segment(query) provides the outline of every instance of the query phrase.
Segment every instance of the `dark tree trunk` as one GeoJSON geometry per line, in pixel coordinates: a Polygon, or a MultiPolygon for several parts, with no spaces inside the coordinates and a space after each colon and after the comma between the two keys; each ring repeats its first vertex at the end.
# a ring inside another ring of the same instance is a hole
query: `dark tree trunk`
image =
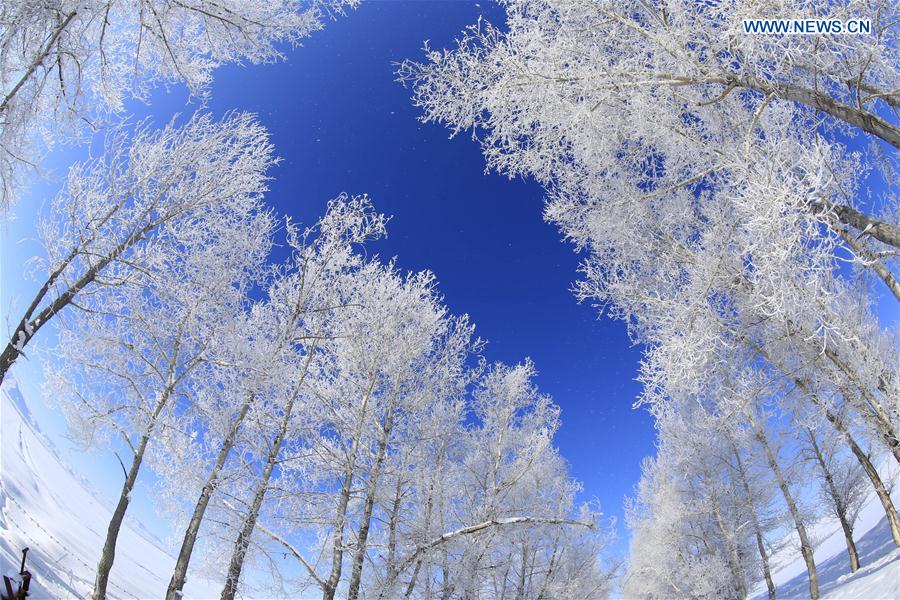
{"type": "Polygon", "coordinates": [[[167,591],[166,600],[180,600],[193,548],[206,510],[211,497],[219,483],[218,478],[233,447],[241,424],[247,413],[252,401],[252,396],[242,407],[229,432],[222,444],[215,464],[202,490],[184,537],[183,541],[167,591]]]}

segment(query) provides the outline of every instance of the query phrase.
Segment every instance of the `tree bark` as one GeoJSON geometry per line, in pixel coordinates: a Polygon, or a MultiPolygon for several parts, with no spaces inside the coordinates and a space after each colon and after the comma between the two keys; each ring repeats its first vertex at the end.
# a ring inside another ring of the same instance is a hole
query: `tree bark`
{"type": "Polygon", "coordinates": [[[537,597],[537,600],[546,600],[548,588],[553,579],[558,551],[559,535],[557,534],[554,539],[553,546],[553,550],[547,568],[542,587],[537,597]]]}
{"type": "Polygon", "coordinates": [[[753,427],[756,438],[764,450],[770,467],[775,475],[778,484],[793,520],[800,540],[801,548],[801,554],[806,564],[809,578],[809,587],[811,600],[819,600],[819,588],[816,565],[814,559],[812,545],[795,500],[790,491],[781,469],[767,441],[763,432],[759,429],[752,416],[748,413],[748,419],[753,427]]]}
{"type": "Polygon", "coordinates": [[[900,546],[900,520],[891,498],[878,472],[867,455],[857,443],[841,420],[832,413],[826,410],[824,415],[844,437],[857,459],[860,463],[868,476],[879,499],[884,509],[893,540],[896,546],[900,546]]]}
{"type": "MultiPolygon", "coordinates": [[[[895,545],[900,546],[900,520],[891,498],[880,476],[868,456],[858,444],[840,417],[834,414],[828,407],[809,387],[803,379],[793,376],[792,378],[797,385],[810,399],[814,404],[822,410],[825,417],[843,437],[868,476],[879,499],[883,506],[895,545]]],[[[771,361],[766,355],[767,360],[777,367],[786,376],[788,372],[779,363],[771,361]]]]}
{"type": "Polygon", "coordinates": [[[117,538],[126,512],[131,499],[131,494],[140,470],[145,451],[153,432],[159,415],[166,404],[172,391],[172,385],[165,389],[157,403],[138,445],[135,450],[133,460],[123,485],[118,502],[111,518],[98,565],[94,588],[92,595],[93,600],[105,600],[109,576],[115,557],[117,538]]]}
{"type": "Polygon", "coordinates": [[[840,222],[850,226],[886,244],[900,249],[900,227],[875,219],[849,206],[836,204],[833,204],[829,206],[834,212],[840,222]]]}
{"type": "Polygon", "coordinates": [[[825,356],[843,372],[865,400],[864,405],[877,425],[879,432],[896,460],[900,465],[900,439],[892,421],[891,416],[869,389],[861,383],[852,370],[834,350],[826,346],[824,350],[825,356]]]}
{"type": "Polygon", "coordinates": [[[268,487],[287,429],[295,398],[292,397],[285,411],[285,415],[273,444],[268,454],[266,463],[254,496],[250,511],[245,519],[234,546],[227,574],[225,585],[221,594],[221,600],[234,600],[244,561],[251,539],[268,487]]]}
{"type": "MultiPolygon", "coordinates": [[[[435,462],[435,466],[429,486],[429,491],[424,518],[424,528],[425,534],[427,537],[431,524],[431,519],[434,503],[434,493],[437,482],[438,475],[441,471],[446,447],[446,440],[442,437],[442,442],[435,462]]],[[[420,557],[416,562],[409,582],[404,595],[405,598],[409,598],[414,590],[424,557],[420,557]]],[[[391,578],[396,578],[402,569],[398,566],[393,573],[391,578]]]]}
{"type": "Polygon", "coordinates": [[[367,542],[380,472],[384,459],[392,426],[392,412],[388,412],[383,430],[383,434],[378,446],[375,463],[369,477],[363,513],[357,539],[357,546],[353,558],[353,566],[348,591],[348,600],[357,600],[361,581],[362,570],[367,548],[367,542]]]}
{"type": "Polygon", "coordinates": [[[350,456],[345,471],[337,507],[335,527],[332,539],[332,567],[323,591],[323,600],[333,600],[340,582],[343,563],[344,544],[343,537],[346,520],[346,514],[349,502],[359,446],[362,434],[362,430],[369,401],[377,379],[372,377],[369,387],[364,396],[359,417],[351,446],[350,456]]]}
{"type": "Polygon", "coordinates": [[[844,518],[840,520],[845,537],[845,542],[847,546],[848,554],[850,559],[851,573],[855,573],[859,569],[860,565],[858,554],[853,537],[853,532],[844,518]]]}
{"type": "Polygon", "coordinates": [[[516,600],[525,600],[526,584],[526,576],[528,552],[527,543],[522,546],[520,569],[516,589],[516,600]]]}
{"type": "Polygon", "coordinates": [[[853,537],[852,524],[848,521],[847,508],[841,498],[837,489],[831,472],[826,462],[813,432],[807,427],[806,432],[817,463],[823,474],[826,484],[826,488],[834,506],[835,512],[839,519],[844,534],[851,565],[851,572],[856,572],[859,567],[859,560],[853,537]]]}
{"type": "MultiPolygon", "coordinates": [[[[755,349],[772,365],[776,367],[785,377],[790,377],[812,402],[821,409],[825,417],[844,438],[856,458],[862,466],[868,476],[883,507],[895,544],[900,547],[900,521],[897,517],[897,512],[878,471],[869,458],[853,437],[850,431],[841,419],[829,409],[827,404],[820,399],[810,388],[803,379],[796,376],[788,369],[778,361],[772,359],[764,348],[754,345],[755,349]]],[[[897,447],[892,448],[895,459],[900,460],[897,454],[897,447]]],[[[847,396],[846,391],[841,391],[842,395],[847,396]]]]}
{"type": "Polygon", "coordinates": [[[213,469],[203,487],[187,529],[183,541],[166,594],[166,600],[180,600],[191,556],[205,511],[212,496],[219,483],[218,478],[233,447],[240,427],[248,411],[253,399],[252,395],[243,405],[239,413],[222,444],[213,469]]]}
{"type": "Polygon", "coordinates": [[[775,92],[779,97],[796,102],[823,112],[884,140],[896,148],[900,148],[900,131],[894,126],[868,111],[847,105],[837,101],[824,93],[795,85],[775,83],[761,82],[755,79],[743,78],[733,80],[737,85],[758,91],[767,94],[775,92]]]}
{"type": "Polygon", "coordinates": [[[352,470],[346,469],[337,509],[337,520],[332,537],[332,568],[323,591],[323,600],[333,600],[340,580],[343,562],[343,535],[353,476],[352,470]]]}
{"type": "Polygon", "coordinates": [[[743,466],[743,462],[735,445],[732,442],[732,449],[736,459],[736,463],[741,484],[747,500],[752,524],[754,528],[758,551],[762,562],[763,572],[767,587],[769,600],[775,600],[776,596],[776,589],[771,574],[768,555],[766,551],[761,527],[757,513],[755,508],[753,495],[748,482],[746,472],[743,466]]]}
{"type": "Polygon", "coordinates": [[[832,227],[850,248],[853,252],[861,257],[863,265],[873,270],[882,280],[898,301],[900,301],[900,284],[888,267],[867,248],[856,239],[846,230],[842,227],[832,227]]]}
{"type": "Polygon", "coordinates": [[[220,596],[221,600],[234,600],[244,561],[261,508],[267,492],[272,473],[285,438],[294,406],[307,376],[312,359],[316,352],[318,343],[314,343],[309,350],[303,365],[302,374],[292,392],[284,411],[284,416],[267,457],[266,464],[257,487],[251,507],[234,545],[224,588],[220,596]]]}
{"type": "Polygon", "coordinates": [[[726,544],[728,551],[728,560],[729,566],[737,593],[739,598],[744,599],[747,597],[746,585],[741,568],[741,561],[731,535],[722,518],[717,496],[713,490],[710,497],[713,504],[713,511],[716,523],[722,537],[726,544]]]}
{"type": "MultiPolygon", "coordinates": [[[[388,539],[386,565],[387,565],[387,571],[386,580],[393,580],[395,576],[397,555],[397,532],[400,520],[401,497],[403,480],[401,474],[398,472],[394,498],[392,503],[390,517],[388,527],[388,539]]],[[[384,597],[382,593],[379,597],[384,597]]]]}

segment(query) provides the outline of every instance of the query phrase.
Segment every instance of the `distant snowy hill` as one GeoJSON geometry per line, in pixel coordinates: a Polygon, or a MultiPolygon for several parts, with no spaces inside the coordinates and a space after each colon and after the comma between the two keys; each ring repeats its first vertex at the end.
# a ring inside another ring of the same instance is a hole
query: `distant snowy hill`
{"type": "MultiPolygon", "coordinates": [[[[66,467],[51,443],[33,422],[26,402],[13,382],[9,380],[0,393],[0,536],[0,573],[11,576],[17,572],[22,548],[29,547],[27,566],[34,576],[31,588],[33,598],[89,598],[99,556],[111,511],[86,482],[66,467]]],[[[112,573],[109,593],[112,598],[159,598],[163,596],[175,561],[156,539],[139,525],[127,519],[118,540],[116,561],[112,573]]],[[[191,573],[184,596],[196,598],[218,598],[222,586],[191,573]]]]}
{"type": "MultiPolygon", "coordinates": [[[[816,548],[815,555],[822,598],[850,600],[900,599],[900,549],[893,544],[882,506],[873,492],[868,498],[855,525],[855,537],[861,565],[856,574],[850,574],[848,554],[839,522],[834,518],[826,518],[817,523],[810,531],[812,538],[819,542],[816,548]]],[[[799,552],[799,545],[795,533],[772,558],[774,566],[773,579],[777,587],[777,598],[809,598],[808,581],[805,565],[799,552]]],[[[759,582],[751,593],[752,600],[763,600],[767,597],[765,582],[759,582]]],[[[896,489],[893,495],[896,504],[900,498],[896,489]]],[[[887,469],[880,469],[883,474],[887,469]]]]}

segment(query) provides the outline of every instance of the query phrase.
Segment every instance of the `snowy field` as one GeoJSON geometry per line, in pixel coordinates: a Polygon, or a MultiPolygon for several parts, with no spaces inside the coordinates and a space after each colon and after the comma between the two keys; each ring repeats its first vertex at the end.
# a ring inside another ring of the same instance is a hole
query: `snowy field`
{"type": "MultiPolygon", "coordinates": [[[[92,588],[94,574],[111,512],[111,504],[92,491],[90,485],[64,465],[52,444],[32,421],[27,405],[16,387],[10,381],[0,393],[0,519],[0,571],[7,576],[17,573],[22,547],[29,547],[27,567],[33,575],[31,589],[33,598],[87,598],[92,588]]],[[[127,518],[120,535],[109,591],[112,598],[159,598],[164,594],[175,560],[160,541],[138,523],[127,518]]],[[[186,587],[186,596],[197,598],[218,598],[221,586],[191,572],[186,587]]]]}
{"type": "MultiPolygon", "coordinates": [[[[831,530],[815,554],[822,598],[835,599],[900,599],[900,548],[896,548],[892,542],[886,520],[883,515],[879,518],[881,507],[874,495],[868,502],[857,524],[857,532],[866,532],[855,540],[861,563],[860,569],[854,574],[849,574],[849,561],[841,532],[836,521],[828,520],[823,525],[831,526],[831,530]]],[[[808,598],[808,582],[802,558],[788,562],[773,574],[779,598],[808,598]]],[[[762,600],[767,598],[765,583],[761,582],[754,590],[754,600],[762,600]]],[[[824,532],[825,526],[819,526],[818,530],[824,532]]]]}
{"type": "MultiPolygon", "coordinates": [[[[92,491],[90,485],[64,465],[50,442],[33,422],[24,399],[13,385],[6,385],[2,392],[0,431],[2,435],[2,485],[0,489],[0,552],[2,573],[11,574],[17,570],[21,547],[29,546],[28,566],[34,576],[32,588],[34,598],[83,598],[89,595],[96,563],[110,513],[109,503],[92,491]]],[[[894,548],[878,501],[872,496],[862,511],[856,529],[862,567],[856,574],[850,575],[843,539],[835,520],[824,520],[814,528],[813,534],[820,543],[816,552],[823,598],[870,599],[900,599],[900,549],[894,548]]],[[[112,598],[160,598],[166,586],[175,560],[164,545],[138,523],[127,520],[119,541],[110,590],[112,598]]],[[[781,598],[802,598],[807,596],[807,581],[802,561],[787,544],[772,560],[780,566],[773,574],[781,598]]],[[[188,578],[185,596],[192,598],[217,598],[220,591],[220,583],[192,572],[188,578]]],[[[754,590],[755,598],[765,598],[765,587],[763,583],[754,590]]]]}
{"type": "MultiPolygon", "coordinates": [[[[868,497],[856,523],[854,534],[861,566],[857,573],[850,575],[848,554],[839,522],[834,518],[823,519],[810,530],[812,539],[818,542],[815,553],[822,598],[871,600],[900,598],[900,549],[894,546],[882,507],[874,493],[868,497]]],[[[788,542],[780,545],[782,549],[773,556],[774,571],[773,576],[779,598],[808,598],[808,580],[804,563],[798,550],[799,546],[795,533],[788,542]]],[[[754,600],[761,600],[767,598],[765,581],[758,583],[751,595],[754,600]]],[[[893,496],[895,505],[900,497],[895,487],[893,496]]]]}

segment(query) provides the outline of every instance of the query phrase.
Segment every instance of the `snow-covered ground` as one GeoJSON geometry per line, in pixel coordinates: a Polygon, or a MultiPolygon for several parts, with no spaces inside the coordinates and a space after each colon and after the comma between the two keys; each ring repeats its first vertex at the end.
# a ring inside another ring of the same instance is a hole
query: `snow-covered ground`
{"type": "MultiPolygon", "coordinates": [[[[30,547],[26,565],[33,575],[30,598],[89,598],[96,567],[112,508],[89,485],[64,464],[54,446],[34,422],[25,400],[11,381],[5,384],[0,395],[0,536],[0,573],[11,576],[18,571],[22,548],[30,547]]],[[[160,541],[138,523],[126,518],[125,525],[120,532],[115,563],[111,575],[109,594],[112,598],[161,598],[164,594],[175,560],[160,541]]],[[[190,572],[185,590],[187,598],[218,598],[222,585],[190,572]]]]}
{"type": "MultiPolygon", "coordinates": [[[[111,508],[91,486],[66,466],[53,445],[34,423],[25,400],[11,381],[0,392],[0,563],[0,573],[10,575],[17,571],[22,547],[30,547],[27,564],[34,577],[32,588],[34,598],[88,598],[111,508]]],[[[879,503],[873,494],[863,509],[856,526],[857,545],[863,567],[851,576],[843,539],[837,520],[825,519],[812,529],[813,538],[820,541],[815,554],[823,598],[860,599],[900,599],[900,550],[894,547],[879,503]]],[[[169,549],[136,521],[127,519],[120,534],[116,561],[111,577],[110,596],[114,598],[160,598],[164,593],[174,562],[169,549]]],[[[794,545],[789,542],[773,558],[773,564],[778,565],[773,574],[780,598],[808,598],[805,567],[794,545]]],[[[185,589],[186,598],[217,598],[222,584],[192,571],[185,589]]],[[[765,598],[765,583],[759,583],[754,590],[754,597],[765,598]]]]}
{"type": "MultiPolygon", "coordinates": [[[[900,550],[893,543],[882,506],[873,492],[867,499],[856,523],[854,534],[861,567],[855,574],[850,574],[849,560],[842,531],[836,518],[825,518],[810,529],[811,538],[817,542],[815,557],[822,598],[870,600],[883,599],[900,600],[900,550]]],[[[799,544],[795,532],[772,558],[775,567],[773,574],[778,598],[809,598],[807,568],[799,552],[799,544]]],[[[750,596],[756,600],[767,598],[765,582],[759,582],[750,596]]],[[[895,490],[893,497],[895,504],[900,504],[900,494],[895,490]]],[[[886,468],[881,470],[884,477],[886,468]]]]}

